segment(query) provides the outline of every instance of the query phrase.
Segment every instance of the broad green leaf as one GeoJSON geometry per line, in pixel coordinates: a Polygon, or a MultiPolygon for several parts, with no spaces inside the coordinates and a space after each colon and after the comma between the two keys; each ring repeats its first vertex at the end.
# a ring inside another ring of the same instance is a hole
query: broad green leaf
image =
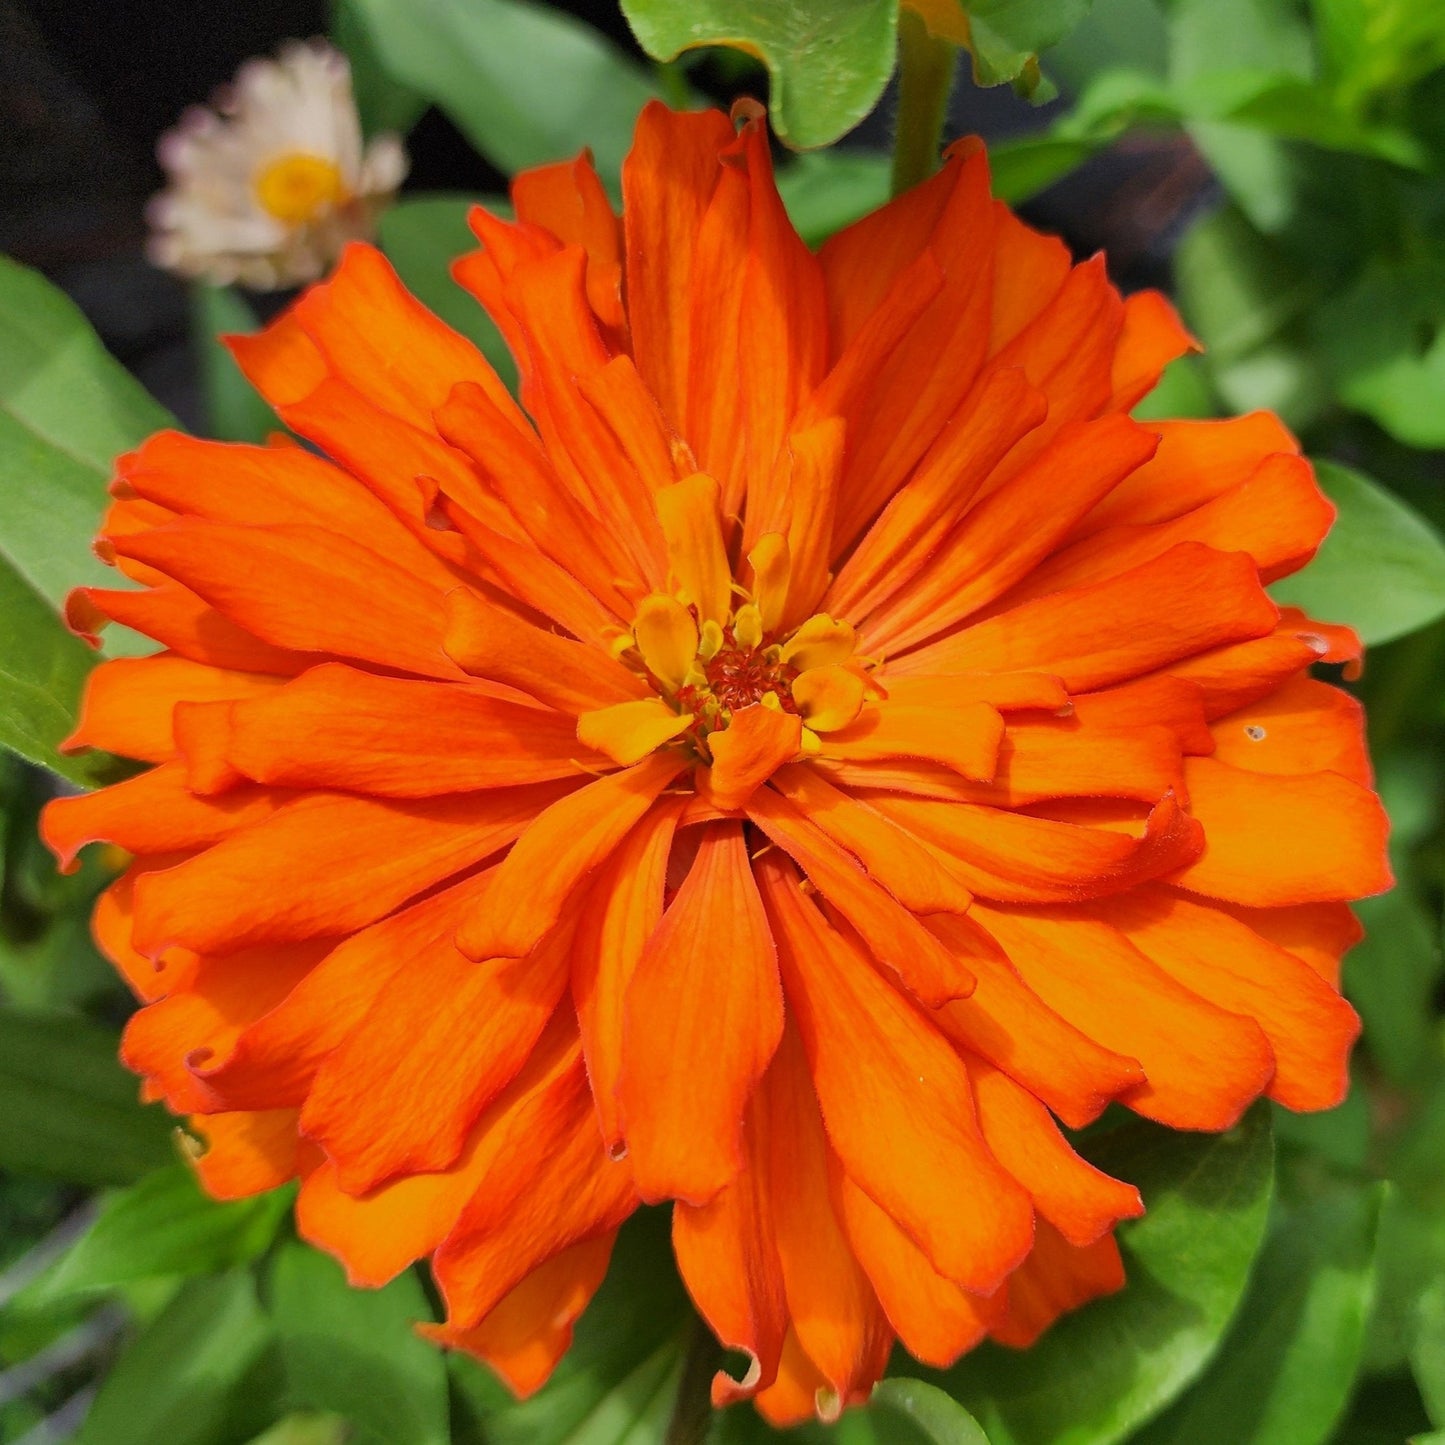
{"type": "MultiPolygon", "coordinates": [[[[1039,84],[1036,56],[1059,41],[1086,17],[1092,0],[961,0],[961,6],[967,13],[968,45],[973,58],[975,77],[981,84],[1020,83],[1026,94],[1035,92],[1039,84]]],[[[1036,96],[1040,100],[1052,97],[1047,93],[1036,96]]]]}
{"type": "Polygon", "coordinates": [[[95,1186],[131,1183],[149,1171],[174,1160],[170,1122],[158,1107],[142,1107],[138,1101],[138,1082],[116,1061],[117,1039],[106,1031],[76,1018],[18,1013],[0,1008],[0,1169],[95,1186]]]}
{"type": "Polygon", "coordinates": [[[449,1440],[446,1370],[441,1352],[414,1334],[413,1323],[433,1317],[416,1274],[408,1271],[379,1291],[350,1289],[338,1263],[305,1245],[292,1242],[277,1251],[270,1275],[269,1306],[282,1349],[289,1400],[297,1407],[343,1414],[356,1428],[358,1439],[381,1445],[444,1445],[449,1440]]]}
{"type": "Polygon", "coordinates": [[[1297,429],[1307,424],[1329,403],[1330,391],[1319,360],[1305,344],[1304,321],[1324,286],[1318,275],[1294,266],[1273,241],[1261,235],[1233,207],[1226,207],[1192,226],[1175,254],[1176,277],[1183,317],[1208,350],[1202,360],[1211,380],[1231,411],[1273,408],[1297,429]]]}
{"type": "Polygon", "coordinates": [[[1366,1089],[1361,1086],[1351,1088],[1344,1101],[1332,1110],[1302,1115],[1277,1105],[1273,1110],[1275,1138],[1282,1155],[1288,1150],[1312,1161],[1324,1161],[1344,1173],[1359,1176],[1365,1173],[1371,1145],[1370,1103],[1366,1089]]]}
{"type": "Polygon", "coordinates": [[[1411,886],[1400,886],[1379,897],[1362,900],[1354,906],[1365,928],[1365,937],[1347,956],[1344,967],[1344,988],[1363,1019],[1366,1045],[1371,1055],[1393,1082],[1405,1086],[1417,1079],[1433,1060],[1439,1023],[1431,1007],[1435,984],[1442,970],[1438,928],[1411,886]]]}
{"type": "Polygon", "coordinates": [[[1197,356],[1188,355],[1177,358],[1167,365],[1157,386],[1134,407],[1132,415],[1139,420],[1170,419],[1205,419],[1215,415],[1214,401],[1203,369],[1197,356]]]}
{"type": "Polygon", "coordinates": [[[1418,448],[1445,448],[1445,262],[1435,257],[1402,264],[1376,258],[1350,288],[1331,298],[1318,314],[1317,333],[1345,404],[1370,416],[1400,441],[1418,448]]]}
{"type": "Polygon", "coordinates": [[[1420,629],[1445,614],[1445,541],[1411,508],[1362,473],[1334,463],[1317,463],[1319,482],[1340,513],[1315,559],[1304,570],[1274,584],[1270,592],[1277,602],[1302,608],[1313,616],[1354,626],[1367,644],[1378,645],[1420,629]]]}
{"type": "Polygon", "coordinates": [[[351,71],[353,92],[364,135],[369,138],[383,132],[407,133],[427,108],[427,99],[392,79],[377,53],[369,31],[357,11],[356,0],[332,0],[331,40],[347,55],[351,71]]]}
{"type": "Polygon", "coordinates": [[[1314,57],[1309,28],[1294,6],[1278,4],[1278,0],[1176,0],[1169,6],[1170,74],[1175,83],[1222,71],[1249,71],[1286,74],[1302,80],[1314,79],[1314,57]]]}
{"type": "Polygon", "coordinates": [[[834,233],[887,202],[889,195],[890,158],[886,153],[837,149],[799,155],[777,172],[778,188],[793,224],[808,245],[816,248],[834,233]]]}
{"type": "Polygon", "coordinates": [[[1249,1270],[1263,1237],[1271,1194],[1273,1155],[1268,1107],[1257,1104],[1235,1128],[1220,1136],[1182,1134],[1143,1122],[1127,1124],[1085,1142],[1085,1153],[1100,1169],[1139,1185],[1148,1211],[1142,1220],[1120,1227],[1119,1236],[1129,1281],[1124,1290],[1059,1321],[1032,1349],[1020,1353],[984,1345],[946,1373],[930,1376],[975,1415],[993,1445],[1108,1445],[1123,1439],[1197,1377],[1217,1347],[1245,1289],[1249,1270]]]}
{"type": "Polygon", "coordinates": [[[467,224],[467,213],[479,202],[495,213],[508,216],[512,213],[505,198],[488,196],[476,198],[447,195],[414,195],[404,198],[381,215],[379,242],[407,287],[440,318],[476,344],[510,387],[516,386],[516,365],[503,338],[478,301],[451,278],[450,263],[465,253],[476,250],[479,243],[467,224]]]}
{"type": "Polygon", "coordinates": [[[1432,1420],[1436,1424],[1445,1426],[1445,1275],[1441,1275],[1421,1296],[1417,1318],[1417,1331],[1411,1355],[1414,1375],[1432,1420]]]}
{"type": "Polygon", "coordinates": [[[245,300],[235,289],[197,283],[191,291],[192,340],[199,356],[208,436],[225,441],[260,443],[273,431],[284,430],[270,406],[251,385],[219,338],[222,334],[249,334],[258,329],[258,318],[245,300]]]}
{"type": "Polygon", "coordinates": [[[1168,25],[1156,0],[1096,0],[1086,17],[1050,51],[1049,68],[1073,91],[1078,92],[1089,78],[1113,67],[1125,67],[1161,78],[1167,73],[1169,44],[1168,25]]]}
{"type": "Polygon", "coordinates": [[[1367,1364],[1372,1373],[1403,1369],[1417,1350],[1423,1296],[1445,1278],[1445,1086],[1437,1086],[1416,1113],[1386,1164],[1394,1187],[1382,1214],[1380,1231],[1379,1276],[1376,1305],[1370,1328],[1367,1364]]]}
{"type": "Polygon", "coordinates": [[[925,1445],[990,1445],[984,1431],[966,1410],[942,1390],[921,1380],[893,1378],[882,1381],[874,1390],[865,1413],[875,1425],[880,1445],[903,1441],[903,1421],[925,1445]]]}
{"type": "Polygon", "coordinates": [[[886,1379],[876,1386],[867,1404],[846,1410],[836,1424],[828,1426],[811,1421],[778,1432],[767,1425],[756,1410],[744,1405],[732,1407],[715,1416],[707,1439],[710,1445],[766,1445],[770,1442],[789,1441],[801,1445],[989,1445],[986,1435],[968,1411],[937,1386],[918,1379],[903,1377],[886,1379]]]}
{"type": "Polygon", "coordinates": [[[298,1413],[287,1417],[251,1441],[248,1445],[346,1445],[351,1437],[351,1429],[345,1419],[337,1415],[298,1413]]]}
{"type": "Polygon", "coordinates": [[[256,1388],[258,1371],[263,1370],[271,1332],[249,1274],[239,1272],[191,1281],[118,1360],[106,1378],[76,1440],[76,1445],[236,1445],[251,1439],[274,1415],[265,1391],[256,1388]]]}
{"type": "Polygon", "coordinates": [[[71,586],[90,581],[114,586],[114,573],[91,555],[90,544],[107,501],[106,487],[114,457],[172,419],[107,353],[82,315],[65,296],[36,273],[0,255],[0,473],[0,559],[57,609],[71,586]]]}
{"type": "Polygon", "coordinates": [[[779,137],[798,150],[829,145],[869,115],[881,96],[895,65],[897,0],[622,0],[622,10],[644,50],[660,60],[670,61],[689,48],[715,44],[736,46],[762,59],[770,76],[770,117],[779,137]]]}
{"type": "Polygon", "coordinates": [[[450,1368],[465,1414],[477,1422],[476,1433],[489,1445],[653,1445],[662,1438],[676,1390],[690,1313],[673,1265],[666,1210],[650,1209],[637,1213],[621,1231],[604,1284],[576,1327],[574,1340],[546,1387],[528,1400],[516,1401],[485,1368],[462,1354],[451,1357],[450,1368]]]}
{"type": "Polygon", "coordinates": [[[249,1199],[226,1202],[212,1200],[201,1190],[191,1167],[180,1163],[147,1176],[128,1189],[106,1200],[95,1222],[32,1296],[34,1302],[47,1302],[73,1293],[105,1290],[144,1279],[218,1273],[256,1258],[270,1243],[290,1204],[289,1191],[279,1191],[249,1199]]]}
{"type": "Polygon", "coordinates": [[[0,746],[79,784],[95,784],[109,774],[109,759],[94,755],[63,757],[56,747],[73,729],[84,680],[97,659],[91,648],[69,633],[53,609],[0,554],[0,746]]]}
{"type": "Polygon", "coordinates": [[[576,18],[525,0],[350,0],[380,62],[392,78],[438,106],[488,159],[506,173],[574,156],[589,146],[605,179],[615,179],[630,143],[635,118],[655,90],[647,77],[620,50],[576,18]]]}
{"type": "Polygon", "coordinates": [[[1136,1445],[1215,1445],[1222,1439],[1233,1445],[1324,1445],[1348,1401],[1359,1365],[1374,1288],[1374,1265],[1383,1186],[1339,1187],[1281,1215],[1255,1265],[1247,1295],[1211,1367],[1178,1401],[1134,1438],[1136,1445]]]}
{"type": "Polygon", "coordinates": [[[1070,139],[1048,133],[1038,136],[1003,142],[989,150],[993,194],[1013,205],[1019,205],[1062,178],[1096,153],[1104,142],[1070,139]]]}

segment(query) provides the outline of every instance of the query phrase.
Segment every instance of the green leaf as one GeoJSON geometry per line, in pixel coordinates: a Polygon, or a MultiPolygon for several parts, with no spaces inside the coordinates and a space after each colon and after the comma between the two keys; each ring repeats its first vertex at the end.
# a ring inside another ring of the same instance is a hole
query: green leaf
{"type": "Polygon", "coordinates": [[[261,1392],[252,1388],[253,1373],[260,1368],[272,1336],[250,1274],[239,1272],[191,1281],[118,1360],[100,1389],[75,1445],[239,1445],[267,1423],[270,1412],[261,1392]]]}
{"type": "Polygon", "coordinates": [[[857,150],[833,150],[800,154],[777,172],[778,188],[795,228],[809,246],[816,248],[830,236],[885,203],[889,197],[890,158],[886,153],[857,150]]]}
{"type": "Polygon", "coordinates": [[[641,1210],[621,1231],[604,1284],[577,1325],[573,1343],[546,1387],[528,1400],[517,1401],[477,1362],[459,1354],[452,1357],[449,1366],[465,1412],[476,1424],[476,1433],[489,1445],[652,1445],[661,1440],[676,1390],[690,1313],[673,1265],[666,1209],[641,1210]]]}
{"type": "Polygon", "coordinates": [[[380,62],[392,78],[441,108],[476,147],[505,173],[574,156],[589,146],[605,179],[616,178],[639,110],[656,92],[648,78],[617,48],[577,19],[523,0],[350,0],[380,62]]]}
{"type": "Polygon", "coordinates": [[[1016,207],[1062,178],[1096,153],[1103,142],[1069,139],[1046,132],[1039,136],[1004,142],[990,149],[989,156],[993,193],[1001,199],[1016,207]]]}
{"type": "Polygon", "coordinates": [[[149,1171],[174,1160],[170,1124],[160,1108],[139,1105],[137,1081],[117,1062],[115,1036],[80,1019],[17,1013],[0,1008],[0,1169],[94,1186],[128,1184],[149,1171]]]}
{"type": "Polygon", "coordinates": [[[1027,94],[1038,85],[1036,55],[1060,41],[1087,16],[1092,0],[962,0],[968,16],[969,46],[974,62],[975,77],[982,85],[1022,81],[1027,94]]]}
{"type": "Polygon", "coordinates": [[[1216,1348],[1244,1290],[1251,1264],[1263,1237],[1271,1193],[1273,1152],[1268,1107],[1257,1104],[1234,1129],[1218,1137],[1184,1134],[1141,1122],[1127,1124],[1085,1142],[1084,1150],[1097,1167],[1140,1186],[1148,1211],[1142,1220],[1120,1227],[1119,1236],[1129,1281],[1124,1290],[1063,1319],[1026,1353],[982,1346],[947,1373],[931,1377],[975,1415],[994,1445],[1109,1445],[1124,1438],[1196,1378],[1216,1348]]]}
{"type": "Polygon", "coordinates": [[[226,1202],[212,1200],[200,1189],[193,1170],[183,1163],[155,1172],[105,1201],[97,1220],[32,1295],[32,1302],[47,1302],[75,1293],[106,1290],[138,1280],[218,1273],[259,1256],[271,1242],[290,1205],[290,1192],[282,1190],[249,1199],[226,1202]]]}
{"type": "Polygon", "coordinates": [[[1433,1063],[1438,1024],[1431,1007],[1435,984],[1442,970],[1438,929],[1412,887],[1402,885],[1379,897],[1362,900],[1355,906],[1366,933],[1363,939],[1347,956],[1344,967],[1344,990],[1361,1015],[1368,1051],[1394,1083],[1408,1085],[1433,1063]]]}
{"type": "Polygon", "coordinates": [[[1169,9],[1170,75],[1176,83],[1223,71],[1249,71],[1286,74],[1306,81],[1314,77],[1314,58],[1309,28],[1292,5],[1281,5],[1275,0],[1176,0],[1169,9]]]}
{"type": "Polygon", "coordinates": [[[1303,570],[1272,585],[1271,594],[1277,602],[1302,608],[1313,616],[1354,626],[1366,643],[1374,646],[1409,634],[1445,615],[1445,541],[1409,506],[1360,472],[1335,463],[1318,462],[1317,471],[1321,486],[1340,513],[1315,559],[1303,570]]]}
{"type": "Polygon", "coordinates": [[[453,280],[449,269],[452,262],[480,245],[467,224],[467,213],[478,202],[497,215],[510,216],[512,208],[505,198],[488,196],[479,198],[445,195],[410,195],[389,208],[380,218],[379,242],[407,287],[445,322],[475,343],[510,387],[516,387],[516,364],[500,332],[476,299],[453,280]]]}
{"type": "Polygon", "coordinates": [[[105,505],[112,460],[151,432],[172,423],[167,413],[108,355],[82,315],[65,296],[36,273],[0,255],[0,473],[0,560],[57,609],[71,586],[91,581],[114,586],[114,574],[91,554],[90,545],[105,505]]]}
{"type": "Polygon", "coordinates": [[[376,51],[369,31],[357,10],[356,0],[333,0],[331,34],[332,42],[347,55],[351,71],[353,92],[364,135],[368,138],[384,132],[407,133],[427,108],[427,98],[392,80],[376,51]]]}
{"type": "Polygon", "coordinates": [[[1248,1293],[1210,1369],[1175,1404],[1133,1439],[1139,1445],[1269,1445],[1323,1445],[1348,1402],[1360,1361],[1374,1287],[1374,1267],[1383,1185],[1336,1189],[1282,1215],[1255,1266],[1248,1293]]]}
{"type": "Polygon", "coordinates": [[[413,1323],[433,1317],[416,1275],[408,1271],[379,1291],[350,1289],[338,1263],[305,1245],[291,1242],[276,1253],[270,1276],[269,1305],[282,1350],[289,1399],[294,1407],[341,1413],[356,1426],[359,1438],[380,1445],[445,1445],[449,1439],[446,1368],[440,1351],[414,1334],[413,1323]]]}
{"type": "Polygon", "coordinates": [[[1231,411],[1273,408],[1297,429],[1309,423],[1328,403],[1331,394],[1319,360],[1305,344],[1303,325],[1323,286],[1320,276],[1295,266],[1273,241],[1260,234],[1233,207],[1226,207],[1192,226],[1175,254],[1176,277],[1184,319],[1205,344],[1204,367],[1231,411]]]}
{"type": "Polygon", "coordinates": [[[1400,441],[1419,449],[1445,447],[1445,261],[1435,258],[1398,264],[1377,257],[1352,286],[1327,302],[1318,315],[1317,333],[1346,404],[1370,416],[1400,441]]]}
{"type": "Polygon", "coordinates": [[[1445,1427],[1445,1276],[1440,1276],[1420,1297],[1417,1319],[1417,1332],[1411,1357],[1414,1375],[1433,1423],[1445,1427]]]}
{"type": "Polygon", "coordinates": [[[1301,1158],[1323,1161],[1349,1175],[1365,1174],[1371,1144],[1370,1100],[1364,1087],[1352,1087],[1343,1102],[1331,1110],[1308,1114],[1296,1113],[1281,1106],[1274,1107],[1274,1126],[1276,1141],[1282,1155],[1287,1150],[1295,1151],[1301,1158]]]}
{"type": "MultiPolygon", "coordinates": [[[[93,784],[107,777],[110,761],[101,755],[61,756],[57,744],[73,730],[84,680],[97,660],[95,653],[67,630],[49,604],[0,555],[0,746],[79,784],[93,784]]],[[[91,524],[99,523],[99,511],[91,524]]]]}
{"type": "Polygon", "coordinates": [[[901,1422],[907,1422],[916,1437],[928,1445],[990,1445],[984,1431],[967,1411],[941,1389],[917,1379],[891,1378],[883,1381],[874,1390],[865,1413],[876,1422],[879,1442],[903,1442],[901,1422]]]}
{"type": "Polygon", "coordinates": [[[234,289],[198,283],[191,290],[191,319],[193,343],[199,355],[208,435],[223,441],[262,443],[272,431],[284,430],[272,409],[248,381],[219,337],[223,334],[249,334],[259,329],[256,315],[244,298],[234,289]]]}
{"type": "Polygon", "coordinates": [[[340,1416],[309,1413],[299,1413],[288,1416],[263,1434],[254,1438],[248,1445],[346,1445],[351,1436],[349,1424],[340,1416]]]}
{"type": "Polygon", "coordinates": [[[670,61],[687,49],[709,45],[734,45],[762,59],[770,76],[770,118],[779,136],[793,148],[808,149],[829,145],[864,119],[876,107],[895,65],[897,0],[622,0],[622,9],[642,48],[659,60],[670,61]]]}

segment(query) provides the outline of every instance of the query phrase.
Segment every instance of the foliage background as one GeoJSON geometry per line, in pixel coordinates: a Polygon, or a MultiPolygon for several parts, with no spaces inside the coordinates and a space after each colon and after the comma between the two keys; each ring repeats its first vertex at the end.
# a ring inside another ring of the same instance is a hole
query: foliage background
{"type": "MultiPolygon", "coordinates": [[[[190,429],[246,439],[269,423],[208,336],[251,326],[275,301],[175,285],[140,262],[140,200],[159,180],[145,156],[156,134],[249,54],[327,27],[352,56],[367,125],[411,130],[414,172],[380,239],[412,287],[494,352],[496,335],[445,275],[446,260],[466,245],[464,206],[517,168],[591,147],[614,172],[641,101],[773,91],[775,119],[795,144],[847,143],[784,160],[783,185],[800,228],[814,242],[886,196],[895,0],[627,0],[639,37],[665,58],[681,43],[747,35],[769,63],[707,47],[668,65],[649,61],[611,7],[494,0],[342,0],[329,16],[313,3],[84,7],[58,0],[0,0],[0,135],[0,248],[59,281],[165,406],[105,354],[78,309],[31,268],[0,259],[0,1120],[0,1441],[94,1445],[444,1445],[640,1445],[665,1438],[693,1325],[667,1254],[665,1216],[649,1210],[624,1233],[610,1277],[551,1386],[519,1405],[469,1360],[446,1359],[409,1332],[435,1303],[416,1273],[373,1295],[348,1291],[335,1264],[294,1240],[286,1194],[220,1206],[203,1199],[178,1156],[168,1121],[141,1107],[113,1053],[129,1001],[87,941],[86,912],[110,865],[102,854],[63,880],[34,840],[34,814],[54,789],[95,783],[110,764],[55,756],[90,657],[55,618],[64,589],[96,571],[88,550],[111,456],[176,412],[190,429]]],[[[1346,962],[1345,987],[1366,1022],[1349,1101],[1330,1115],[1303,1119],[1261,1106],[1221,1139],[1108,1119],[1081,1147],[1144,1190],[1150,1214],[1123,1230],[1131,1287],[1065,1321],[1026,1355],[985,1347],[949,1373],[927,1375],[902,1357],[871,1407],[805,1440],[1085,1445],[1381,1445],[1445,1439],[1445,1064],[1440,947],[1445,871],[1445,93],[1445,7],[1414,0],[1093,0],[978,0],[969,1],[975,79],[1033,88],[1034,102],[962,81],[948,131],[980,130],[993,141],[997,189],[1085,255],[1105,245],[1116,282],[1167,286],[1209,351],[1173,367],[1147,413],[1205,416],[1272,406],[1298,430],[1342,516],[1315,566],[1277,595],[1359,629],[1372,648],[1363,680],[1380,785],[1393,819],[1397,890],[1362,906],[1370,937],[1346,962]]],[[[719,1445],[768,1437],[750,1411],[728,1412],[710,1426],[719,1445]]]]}

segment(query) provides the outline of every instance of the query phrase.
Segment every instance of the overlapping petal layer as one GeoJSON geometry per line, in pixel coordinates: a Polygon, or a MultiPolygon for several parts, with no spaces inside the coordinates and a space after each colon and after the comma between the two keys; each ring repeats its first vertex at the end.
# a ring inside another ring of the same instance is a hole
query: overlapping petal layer
{"type": "Polygon", "coordinates": [[[436,1338],[481,1356],[524,1393],[544,1381],[603,1274],[616,1229],[641,1202],[674,1201],[676,1258],[700,1312],[750,1366],[713,1389],[784,1421],[865,1399],[894,1341],[938,1364],[986,1337],[1026,1345],[1061,1312],[1122,1283],[1113,1225],[1140,1212],[1138,1194],[1079,1160],[1053,1120],[1082,1127],[1114,1100],[1171,1126],[1220,1130],[1262,1093],[1298,1109],[1337,1103],[1357,1022],[1335,989],[1339,957],[1357,935],[1345,904],[1389,885],[1357,708],[1308,669],[1359,655],[1347,633],[1277,610],[1262,585],[1308,561],[1332,517],[1294,443],[1273,419],[1144,424],[1127,411],[1191,341],[1160,296],[1119,297],[1097,261],[1080,266],[990,198],[982,148],[960,143],[938,176],[809,253],[782,212],[760,113],[678,115],[654,105],[642,115],[617,218],[585,159],[518,178],[515,222],[475,215],[481,248],[455,266],[518,353],[521,402],[363,246],[260,336],[235,343],[242,366],[315,452],[155,438],[120,462],[99,549],[133,585],[77,592],[69,616],[87,634],[109,619],[148,632],[165,650],[97,668],[71,745],[110,748],[154,766],[117,788],[52,804],[43,826],[61,857],[106,838],[136,856],[96,910],[96,934],[145,1003],[126,1032],[126,1058],[207,1143],[201,1176],[224,1197],[300,1177],[299,1227],[369,1285],[429,1256],[449,1312],[436,1338]]]}

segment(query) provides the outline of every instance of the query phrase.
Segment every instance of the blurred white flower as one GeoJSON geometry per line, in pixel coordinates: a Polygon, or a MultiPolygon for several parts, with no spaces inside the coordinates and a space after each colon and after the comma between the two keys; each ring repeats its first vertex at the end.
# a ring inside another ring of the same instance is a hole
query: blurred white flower
{"type": "Polygon", "coordinates": [[[287,43],[276,60],[254,59],[243,64],[231,85],[218,92],[211,107],[192,107],[160,141],[157,154],[169,178],[168,188],[153,198],[147,212],[152,229],[148,253],[157,266],[222,285],[235,281],[255,289],[276,289],[316,279],[336,260],[346,241],[371,237],[377,217],[405,177],[408,161],[398,136],[381,134],[364,147],[345,55],[321,41],[287,43]]]}

